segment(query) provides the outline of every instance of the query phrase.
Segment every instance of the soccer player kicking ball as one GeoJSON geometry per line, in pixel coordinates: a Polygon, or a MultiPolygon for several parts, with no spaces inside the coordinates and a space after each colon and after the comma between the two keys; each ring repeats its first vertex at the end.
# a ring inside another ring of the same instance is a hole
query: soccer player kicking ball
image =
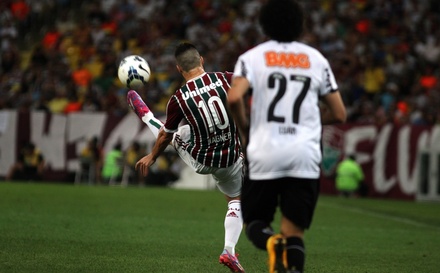
{"type": "Polygon", "coordinates": [[[219,258],[219,262],[225,265],[233,272],[245,272],[238,260],[235,250],[243,225],[241,214],[241,203],[240,198],[243,175],[243,157],[237,129],[233,120],[226,111],[227,91],[229,87],[230,75],[218,72],[212,73],[205,72],[203,66],[203,59],[193,45],[188,43],[182,43],[176,49],[175,55],[178,70],[186,80],[186,84],[179,89],[171,96],[166,109],[167,117],[164,124],[154,116],[142,99],[133,89],[127,93],[127,101],[138,116],[150,129],[157,139],[151,153],[139,160],[135,167],[144,175],[148,174],[148,169],[168,145],[172,145],[184,162],[199,174],[211,174],[216,182],[216,186],[225,196],[228,203],[228,209],[224,220],[225,234],[224,249],[219,258]],[[183,119],[189,124],[182,126],[178,126],[183,119]]]}

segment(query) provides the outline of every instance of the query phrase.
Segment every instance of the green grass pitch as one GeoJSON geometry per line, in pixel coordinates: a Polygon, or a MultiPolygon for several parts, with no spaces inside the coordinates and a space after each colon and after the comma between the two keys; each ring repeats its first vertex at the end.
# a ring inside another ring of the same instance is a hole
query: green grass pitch
{"type": "MultiPolygon", "coordinates": [[[[0,273],[55,272],[60,273],[119,272],[147,272],[151,273],[172,272],[196,273],[203,272],[215,273],[229,272],[227,268],[217,263],[223,246],[223,222],[226,211],[226,202],[219,191],[197,191],[147,187],[143,188],[131,187],[126,188],[99,186],[0,182],[0,273]]],[[[415,202],[365,199],[346,199],[329,196],[320,196],[312,228],[306,234],[306,272],[339,273],[440,272],[440,203],[419,203],[415,202]]],[[[254,248],[243,234],[237,247],[241,262],[248,273],[267,272],[265,252],[254,248]]]]}

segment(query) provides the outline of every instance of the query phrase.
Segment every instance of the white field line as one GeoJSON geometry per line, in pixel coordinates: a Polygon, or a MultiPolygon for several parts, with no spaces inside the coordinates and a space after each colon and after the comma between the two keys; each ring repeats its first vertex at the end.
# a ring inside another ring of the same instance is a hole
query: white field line
{"type": "Polygon", "coordinates": [[[362,214],[367,215],[378,218],[389,220],[419,227],[436,229],[434,230],[440,231],[440,227],[435,225],[432,225],[424,223],[407,218],[389,215],[389,214],[374,212],[360,208],[352,207],[348,207],[340,205],[336,205],[322,202],[320,204],[321,206],[333,208],[348,211],[362,214]]]}

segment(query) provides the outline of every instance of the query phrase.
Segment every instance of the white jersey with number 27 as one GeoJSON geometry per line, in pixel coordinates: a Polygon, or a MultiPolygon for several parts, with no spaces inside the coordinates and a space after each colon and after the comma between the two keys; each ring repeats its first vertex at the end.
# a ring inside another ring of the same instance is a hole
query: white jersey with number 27
{"type": "Polygon", "coordinates": [[[337,91],[337,84],[330,66],[326,58],[318,50],[299,42],[278,42],[271,40],[259,45],[249,50],[240,56],[235,66],[233,77],[241,76],[247,78],[252,89],[250,128],[250,137],[246,153],[249,164],[249,170],[250,178],[254,180],[274,179],[284,177],[311,178],[318,178],[320,174],[320,166],[322,158],[321,149],[321,122],[319,104],[319,97],[337,91]]]}

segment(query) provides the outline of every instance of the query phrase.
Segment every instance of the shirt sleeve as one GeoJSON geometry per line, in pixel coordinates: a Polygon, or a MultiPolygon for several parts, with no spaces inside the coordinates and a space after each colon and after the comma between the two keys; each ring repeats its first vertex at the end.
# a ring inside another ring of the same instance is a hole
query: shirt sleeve
{"type": "Polygon", "coordinates": [[[246,61],[246,60],[243,56],[240,56],[235,66],[234,70],[233,77],[244,77],[248,80],[252,88],[252,83],[251,70],[250,66],[246,61]]]}
{"type": "Polygon", "coordinates": [[[233,73],[228,71],[226,71],[225,70],[224,75],[228,83],[231,84],[233,75],[233,73]]]}
{"type": "Polygon", "coordinates": [[[336,80],[330,65],[326,59],[325,61],[322,72],[322,79],[323,79],[321,83],[320,94],[322,96],[327,94],[332,93],[338,90],[338,88],[336,80]]]}
{"type": "Polygon", "coordinates": [[[357,176],[359,180],[360,181],[364,180],[364,174],[362,169],[360,165],[357,165],[357,176]]]}
{"type": "Polygon", "coordinates": [[[167,105],[166,112],[167,118],[164,125],[164,131],[168,133],[172,133],[177,132],[178,128],[178,127],[184,116],[178,104],[176,96],[172,96],[169,101],[167,105]]]}

